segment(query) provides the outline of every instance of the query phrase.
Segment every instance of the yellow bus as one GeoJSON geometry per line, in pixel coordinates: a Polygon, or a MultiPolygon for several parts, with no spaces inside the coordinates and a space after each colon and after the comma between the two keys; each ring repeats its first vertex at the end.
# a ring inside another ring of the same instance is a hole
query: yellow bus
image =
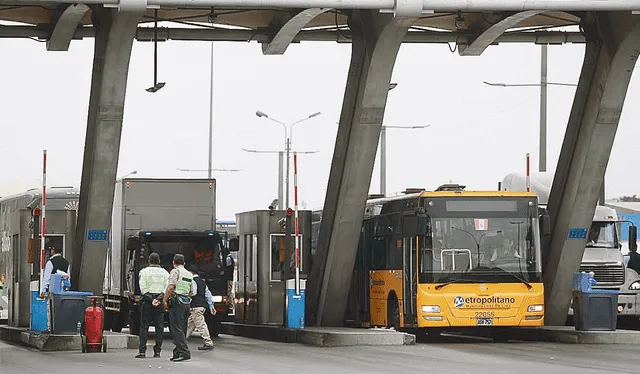
{"type": "Polygon", "coordinates": [[[440,332],[442,328],[486,326],[542,326],[544,322],[544,293],[542,281],[540,233],[541,228],[536,194],[526,192],[486,191],[465,191],[462,185],[442,185],[435,191],[407,190],[404,195],[368,200],[354,270],[345,320],[348,325],[356,324],[363,327],[382,326],[411,331],[440,332]]]}

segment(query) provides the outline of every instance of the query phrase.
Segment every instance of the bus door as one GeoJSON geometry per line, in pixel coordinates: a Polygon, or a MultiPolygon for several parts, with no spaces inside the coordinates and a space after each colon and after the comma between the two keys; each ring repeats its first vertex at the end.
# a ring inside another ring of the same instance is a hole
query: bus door
{"type": "Polygon", "coordinates": [[[418,250],[426,245],[425,241],[430,230],[427,217],[411,212],[403,216],[403,249],[402,254],[403,262],[403,313],[404,317],[403,324],[406,327],[417,327],[417,315],[418,311],[417,304],[418,272],[418,250]]]}
{"type": "Polygon", "coordinates": [[[403,303],[404,327],[416,326],[416,292],[417,286],[415,270],[416,268],[416,242],[419,238],[417,236],[403,237],[403,250],[402,254],[403,272],[403,284],[402,288],[403,294],[403,303]]]}

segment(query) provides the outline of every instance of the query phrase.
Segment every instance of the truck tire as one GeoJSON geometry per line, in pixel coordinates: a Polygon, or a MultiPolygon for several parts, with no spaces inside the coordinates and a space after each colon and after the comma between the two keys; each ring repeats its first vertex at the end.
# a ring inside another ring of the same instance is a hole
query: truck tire
{"type": "Polygon", "coordinates": [[[206,318],[206,321],[210,336],[213,338],[218,337],[221,332],[221,320],[220,316],[216,315],[217,316],[208,316],[208,318],[206,318]]]}
{"type": "Polygon", "coordinates": [[[124,316],[122,312],[118,313],[114,313],[113,316],[111,326],[111,331],[118,333],[122,332],[124,325],[125,320],[124,316]]]}
{"type": "Polygon", "coordinates": [[[140,313],[137,311],[133,311],[130,316],[129,322],[129,326],[130,334],[133,335],[139,335],[140,331],[140,313]]]}
{"type": "Polygon", "coordinates": [[[103,327],[103,331],[110,331],[112,327],[114,314],[113,311],[107,310],[104,311],[103,327]]]}

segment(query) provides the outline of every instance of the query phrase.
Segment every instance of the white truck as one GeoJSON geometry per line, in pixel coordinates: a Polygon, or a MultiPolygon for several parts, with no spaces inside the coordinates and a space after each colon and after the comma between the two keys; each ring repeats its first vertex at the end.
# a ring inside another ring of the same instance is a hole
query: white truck
{"type": "MultiPolygon", "coordinates": [[[[616,210],[609,207],[598,205],[595,211],[580,267],[580,271],[588,272],[593,271],[598,284],[595,288],[619,289],[618,305],[619,321],[623,324],[637,324],[640,316],[640,276],[633,270],[626,267],[622,251],[622,245],[619,240],[620,224],[616,210]]],[[[554,175],[550,173],[534,173],[530,179],[530,190],[538,195],[540,209],[546,209],[554,175]]],[[[526,191],[526,178],[524,174],[513,173],[506,176],[501,184],[501,190],[510,191],[526,191]]],[[[574,313],[570,308],[569,315],[574,313]]]]}
{"type": "Polygon", "coordinates": [[[229,271],[225,258],[229,255],[229,248],[224,245],[225,239],[219,231],[215,231],[215,214],[216,184],[214,179],[152,179],[128,178],[117,181],[116,185],[110,242],[104,282],[105,310],[104,324],[105,330],[120,331],[128,324],[131,333],[138,335],[140,324],[139,302],[141,297],[138,282],[139,271],[148,265],[148,255],[153,252],[160,254],[162,267],[171,271],[173,256],[177,253],[184,254],[188,269],[195,266],[207,284],[214,297],[214,304],[218,314],[214,317],[207,313],[207,322],[210,332],[215,335],[219,333],[221,319],[225,319],[229,312],[229,303],[227,299],[228,285],[233,273],[233,265],[229,271]]]}

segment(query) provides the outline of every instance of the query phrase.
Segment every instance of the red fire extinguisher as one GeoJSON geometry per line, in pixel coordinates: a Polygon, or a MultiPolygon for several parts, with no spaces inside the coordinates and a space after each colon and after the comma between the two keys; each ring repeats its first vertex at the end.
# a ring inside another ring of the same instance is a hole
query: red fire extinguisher
{"type": "Polygon", "coordinates": [[[103,334],[103,309],[96,305],[98,297],[94,296],[89,297],[92,301],[93,305],[86,308],[84,316],[84,334],[82,337],[82,353],[89,352],[106,352],[107,347],[105,338],[103,334]]]}

